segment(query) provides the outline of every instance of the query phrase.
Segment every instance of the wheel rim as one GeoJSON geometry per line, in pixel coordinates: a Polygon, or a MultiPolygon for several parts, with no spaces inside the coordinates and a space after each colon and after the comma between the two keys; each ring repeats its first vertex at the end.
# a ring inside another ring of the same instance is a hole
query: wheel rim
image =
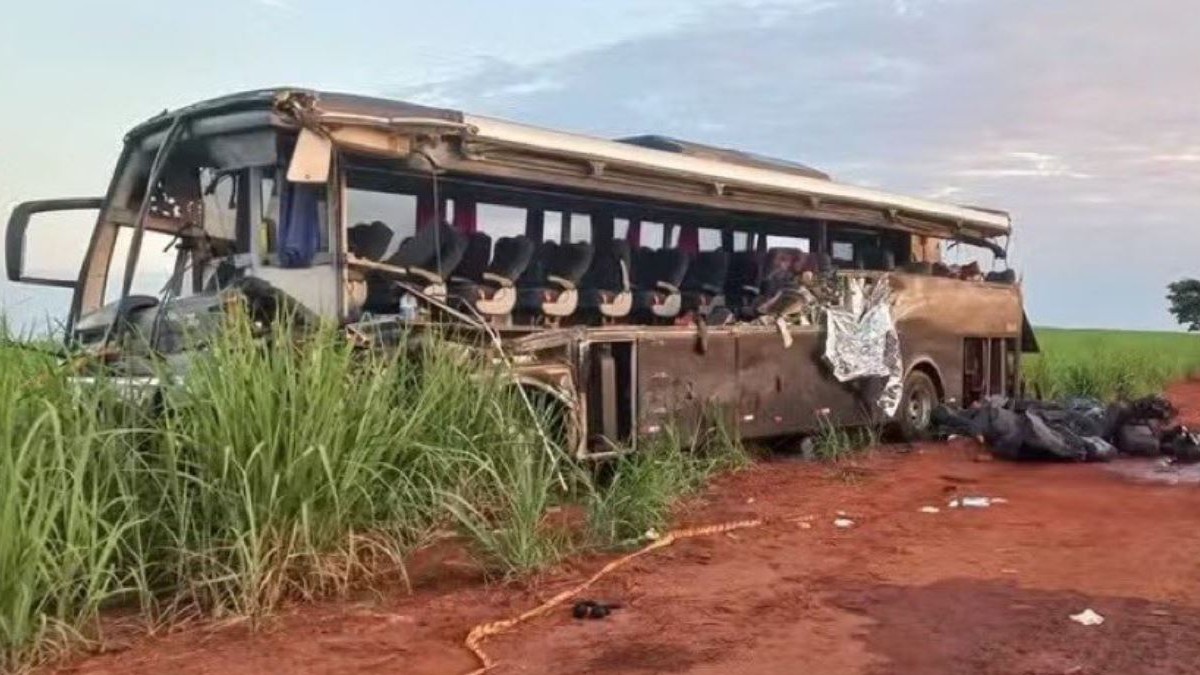
{"type": "Polygon", "coordinates": [[[930,420],[932,409],[932,399],[928,392],[922,387],[916,387],[910,394],[908,402],[908,408],[907,412],[909,420],[912,426],[917,429],[923,429],[927,427],[930,420]]]}

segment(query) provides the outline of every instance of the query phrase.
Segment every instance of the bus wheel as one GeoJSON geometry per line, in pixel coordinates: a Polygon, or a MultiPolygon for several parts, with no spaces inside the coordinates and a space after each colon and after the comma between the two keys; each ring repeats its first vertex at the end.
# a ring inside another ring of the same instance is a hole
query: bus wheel
{"type": "Polygon", "coordinates": [[[895,419],[897,429],[902,439],[908,441],[919,440],[930,430],[933,410],[938,404],[938,395],[936,386],[931,378],[924,372],[917,370],[912,370],[904,381],[902,398],[895,419]]]}

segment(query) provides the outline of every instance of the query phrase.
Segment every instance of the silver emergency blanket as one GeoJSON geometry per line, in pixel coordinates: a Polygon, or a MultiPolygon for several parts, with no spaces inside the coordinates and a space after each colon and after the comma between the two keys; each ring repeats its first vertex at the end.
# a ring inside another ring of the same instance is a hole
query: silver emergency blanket
{"type": "Polygon", "coordinates": [[[834,377],[841,382],[871,377],[885,378],[884,387],[877,404],[889,418],[897,412],[902,394],[902,362],[899,339],[893,318],[891,289],[889,279],[884,277],[870,284],[868,279],[850,279],[845,300],[841,305],[825,308],[826,326],[825,357],[832,368],[834,377]]]}

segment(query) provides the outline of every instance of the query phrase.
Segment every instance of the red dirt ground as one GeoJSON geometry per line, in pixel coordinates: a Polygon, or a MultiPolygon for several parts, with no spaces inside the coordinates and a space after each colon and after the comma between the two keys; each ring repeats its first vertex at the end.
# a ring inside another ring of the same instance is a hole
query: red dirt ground
{"type": "MultiPolygon", "coordinates": [[[[495,673],[638,673],[1073,674],[1200,673],[1200,492],[1195,485],[1141,484],[1099,465],[1027,464],[976,461],[977,449],[967,441],[878,453],[850,472],[778,458],[724,479],[682,513],[681,524],[713,523],[751,517],[813,516],[808,529],[792,519],[722,536],[688,540],[635,561],[608,576],[586,595],[625,604],[606,620],[576,621],[565,606],[484,644],[499,664],[495,673]],[[985,509],[947,508],[948,500],[964,495],[1000,496],[1009,501],[985,509]],[[1103,625],[1085,628],[1067,617],[1090,607],[1105,617],[1103,625]],[[856,523],[847,530],[832,526],[840,510],[856,523]],[[925,505],[941,507],[940,513],[921,513],[925,505]]],[[[254,634],[244,626],[186,630],[162,637],[136,640],[114,652],[76,660],[58,672],[81,674],[170,672],[175,674],[344,673],[458,674],[477,667],[461,641],[475,623],[513,616],[587,576],[607,560],[597,558],[568,562],[534,587],[486,586],[461,567],[440,565],[438,579],[420,585],[417,594],[299,607],[254,634]]],[[[1187,421],[1200,422],[1200,383],[1187,383],[1171,390],[1187,421]]]]}

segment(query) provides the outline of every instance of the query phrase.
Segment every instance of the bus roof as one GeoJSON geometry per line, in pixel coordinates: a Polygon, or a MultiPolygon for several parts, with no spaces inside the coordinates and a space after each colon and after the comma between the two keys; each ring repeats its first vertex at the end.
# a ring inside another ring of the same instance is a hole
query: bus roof
{"type": "MultiPolygon", "coordinates": [[[[694,192],[674,193],[677,201],[701,198],[694,193],[695,185],[709,185],[708,204],[730,195],[742,196],[742,202],[729,201],[728,208],[735,209],[760,197],[764,204],[778,204],[780,198],[808,204],[808,210],[820,218],[827,211],[832,219],[855,220],[850,214],[838,219],[839,208],[846,214],[872,213],[881,225],[941,236],[998,236],[1010,233],[1011,219],[1004,211],[941,203],[832,181],[826,174],[801,164],[654,135],[614,140],[553,130],[459,111],[392,100],[295,88],[281,88],[241,93],[201,102],[148,120],[130,132],[130,138],[142,137],[164,128],[177,114],[196,119],[255,110],[270,113],[273,123],[311,124],[315,122],[341,129],[358,127],[425,128],[444,126],[441,132],[472,146],[462,169],[473,160],[480,169],[487,168],[505,161],[528,170],[549,158],[568,161],[591,167],[590,177],[601,182],[585,186],[596,190],[631,191],[640,176],[659,188],[673,180],[688,182],[694,192]],[[286,114],[299,106],[305,107],[305,115],[286,114]],[[624,171],[623,180],[603,181],[624,171]]],[[[355,136],[357,146],[362,147],[362,136],[355,136]]]]}

